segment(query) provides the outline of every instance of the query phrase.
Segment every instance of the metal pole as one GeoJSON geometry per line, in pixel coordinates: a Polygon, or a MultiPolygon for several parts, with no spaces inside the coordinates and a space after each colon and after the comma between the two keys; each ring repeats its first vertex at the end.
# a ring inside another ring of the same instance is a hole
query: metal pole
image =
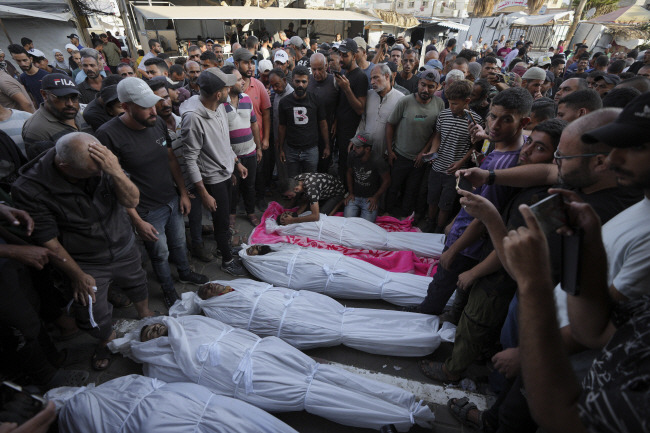
{"type": "Polygon", "coordinates": [[[2,28],[10,43],[11,44],[13,44],[12,40],[1,18],[0,21],[0,25],[2,28]]]}

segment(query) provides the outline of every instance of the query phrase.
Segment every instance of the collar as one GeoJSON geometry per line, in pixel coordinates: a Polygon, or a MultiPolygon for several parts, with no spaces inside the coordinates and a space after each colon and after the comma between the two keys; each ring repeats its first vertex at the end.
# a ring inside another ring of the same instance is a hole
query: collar
{"type": "MultiPolygon", "coordinates": [[[[52,123],[58,123],[62,125],[69,126],[71,126],[68,124],[63,122],[56,117],[50,112],[46,108],[43,103],[41,103],[38,111],[42,111],[42,116],[48,121],[52,123]]],[[[75,117],[74,121],[75,121],[76,128],[79,130],[79,125],[77,121],[77,120],[80,115],[80,110],[75,117]]]]}

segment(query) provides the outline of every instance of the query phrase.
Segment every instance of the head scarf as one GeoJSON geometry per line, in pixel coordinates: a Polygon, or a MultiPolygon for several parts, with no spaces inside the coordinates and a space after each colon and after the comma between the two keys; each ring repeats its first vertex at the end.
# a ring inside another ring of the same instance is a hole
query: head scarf
{"type": "MultiPolygon", "coordinates": [[[[7,72],[7,64],[6,60],[4,60],[0,62],[0,70],[7,72]]],[[[4,53],[4,52],[1,48],[0,50],[0,54],[4,53]]]]}
{"type": "Polygon", "coordinates": [[[69,72],[70,70],[70,66],[68,61],[65,57],[65,56],[64,52],[58,49],[53,49],[54,58],[55,62],[55,67],[64,71],[69,72]],[[61,53],[64,57],[64,61],[59,61],[55,58],[57,53],[61,53]]]}

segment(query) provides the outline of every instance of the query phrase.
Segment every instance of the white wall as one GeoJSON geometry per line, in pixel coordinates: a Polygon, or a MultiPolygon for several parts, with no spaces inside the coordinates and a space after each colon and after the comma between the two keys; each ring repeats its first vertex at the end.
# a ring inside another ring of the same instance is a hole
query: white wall
{"type": "MultiPolygon", "coordinates": [[[[44,52],[50,63],[54,63],[54,56],[52,50],[56,48],[64,51],[64,55],[68,57],[65,51],[65,45],[71,42],[66,36],[72,33],[78,33],[74,25],[68,22],[32,18],[24,19],[12,19],[6,18],[2,20],[13,42],[20,45],[20,39],[23,37],[29,37],[34,43],[34,47],[44,52]]],[[[0,31],[0,47],[6,54],[6,59],[11,61],[11,56],[7,51],[7,47],[10,43],[3,31],[0,31]]]]}

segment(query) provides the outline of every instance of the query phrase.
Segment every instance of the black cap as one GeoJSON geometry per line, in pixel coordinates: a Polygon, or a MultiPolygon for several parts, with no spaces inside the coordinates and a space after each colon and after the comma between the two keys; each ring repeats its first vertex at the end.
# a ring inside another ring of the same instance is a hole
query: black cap
{"type": "Polygon", "coordinates": [[[209,42],[214,44],[214,40],[213,39],[209,39],[209,38],[205,40],[205,43],[208,43],[209,42]]]}
{"type": "Polygon", "coordinates": [[[57,96],[63,96],[71,94],[80,94],[74,82],[71,77],[65,74],[55,73],[44,75],[41,83],[42,85],[42,89],[52,93],[57,96]]]}
{"type": "Polygon", "coordinates": [[[358,50],[358,46],[356,42],[352,39],[347,39],[343,40],[340,44],[338,48],[338,51],[345,53],[345,52],[349,52],[356,53],[358,50]]]}
{"type": "Polygon", "coordinates": [[[397,71],[398,69],[396,63],[391,61],[387,61],[386,64],[392,73],[398,72],[397,71]]]}
{"type": "Polygon", "coordinates": [[[604,80],[607,84],[612,84],[617,85],[621,82],[621,78],[617,75],[611,74],[607,74],[603,75],[600,75],[594,78],[594,81],[604,80]]]}
{"type": "Polygon", "coordinates": [[[77,34],[72,33],[66,37],[70,39],[74,38],[79,39],[79,36],[77,34]]]}
{"type": "Polygon", "coordinates": [[[319,50],[322,52],[329,52],[331,48],[331,46],[327,43],[323,43],[319,46],[319,50]]]}
{"type": "Polygon", "coordinates": [[[626,148],[636,146],[644,141],[648,140],[648,135],[650,120],[650,93],[645,93],[638,96],[630,102],[626,106],[614,122],[583,134],[581,138],[584,143],[591,144],[601,142],[613,147],[622,148],[626,148]]]}
{"type": "Polygon", "coordinates": [[[373,145],[372,139],[370,134],[367,132],[363,132],[354,136],[350,141],[356,146],[365,146],[372,147],[373,145]]]}
{"type": "Polygon", "coordinates": [[[111,85],[107,86],[100,90],[99,94],[103,101],[105,105],[109,104],[114,101],[119,99],[118,97],[117,88],[117,84],[113,84],[115,85],[111,85]]]}
{"type": "Polygon", "coordinates": [[[250,52],[248,49],[244,48],[238,48],[233,54],[233,61],[245,61],[250,60],[252,59],[257,60],[257,56],[250,52]]]}

